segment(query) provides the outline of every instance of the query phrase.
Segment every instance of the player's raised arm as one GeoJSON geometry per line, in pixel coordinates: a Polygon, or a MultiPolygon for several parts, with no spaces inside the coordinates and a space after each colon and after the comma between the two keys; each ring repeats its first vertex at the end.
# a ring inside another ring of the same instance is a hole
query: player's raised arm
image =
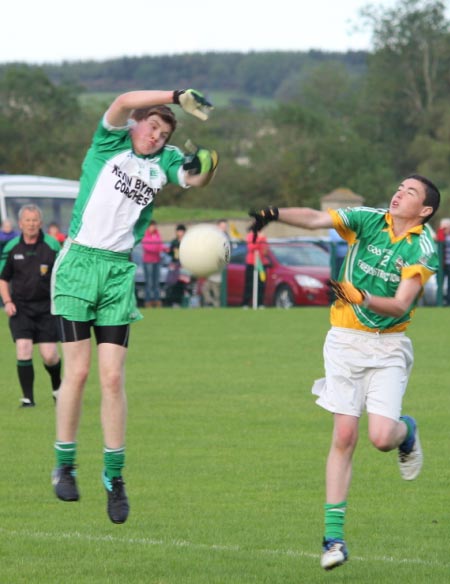
{"type": "Polygon", "coordinates": [[[167,105],[174,104],[178,105],[186,112],[204,121],[207,120],[210,112],[213,108],[212,104],[205,98],[201,92],[193,89],[181,90],[142,90],[126,92],[118,96],[111,104],[106,114],[107,122],[112,126],[121,127],[126,125],[134,109],[139,109],[146,108],[158,105],[167,105]]]}

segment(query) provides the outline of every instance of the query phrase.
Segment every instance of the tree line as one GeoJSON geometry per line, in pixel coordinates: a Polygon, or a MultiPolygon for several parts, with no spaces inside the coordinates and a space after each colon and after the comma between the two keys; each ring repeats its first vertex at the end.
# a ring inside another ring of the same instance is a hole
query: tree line
{"type": "Polygon", "coordinates": [[[177,110],[180,122],[172,141],[182,148],[188,138],[220,152],[220,164],[215,180],[206,188],[187,193],[173,186],[166,190],[159,204],[226,209],[245,209],[268,204],[317,206],[321,196],[339,187],[346,187],[363,196],[367,205],[385,205],[399,182],[408,173],[418,172],[430,177],[440,188],[444,198],[440,216],[450,215],[450,49],[450,24],[445,14],[445,2],[433,0],[399,0],[392,8],[375,8],[369,5],[360,12],[361,24],[370,28],[374,49],[368,53],[282,52],[239,54],[214,53],[159,57],[125,58],[102,62],[81,62],[36,67],[18,63],[0,67],[0,171],[11,173],[40,174],[76,179],[96,125],[109,102],[101,93],[147,88],[164,89],[194,87],[204,91],[219,103],[207,123],[192,119],[177,110]],[[258,98],[265,98],[264,105],[258,105],[258,98]]]}

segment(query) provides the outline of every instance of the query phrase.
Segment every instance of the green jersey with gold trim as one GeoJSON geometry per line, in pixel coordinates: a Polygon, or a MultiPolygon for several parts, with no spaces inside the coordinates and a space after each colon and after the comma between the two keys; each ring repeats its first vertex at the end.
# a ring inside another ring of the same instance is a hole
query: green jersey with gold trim
{"type": "MultiPolygon", "coordinates": [[[[401,280],[419,275],[423,286],[431,275],[437,271],[439,263],[436,247],[431,231],[427,225],[416,226],[400,237],[396,237],[392,228],[392,218],[387,210],[362,207],[333,210],[329,210],[335,229],[350,244],[341,276],[358,288],[366,290],[371,294],[384,297],[394,297],[401,280]]],[[[397,331],[405,330],[415,309],[418,299],[417,297],[406,313],[400,317],[381,316],[360,305],[346,305],[338,300],[332,307],[331,321],[333,325],[364,330],[397,331]]]]}

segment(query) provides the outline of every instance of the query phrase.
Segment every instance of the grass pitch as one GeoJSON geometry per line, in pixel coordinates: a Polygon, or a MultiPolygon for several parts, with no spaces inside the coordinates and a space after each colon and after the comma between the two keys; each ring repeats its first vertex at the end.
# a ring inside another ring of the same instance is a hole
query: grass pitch
{"type": "Polygon", "coordinates": [[[362,419],[345,528],[351,561],[329,574],[318,567],[323,528],[324,468],[331,435],[332,417],[316,406],[310,391],[313,380],[322,375],[322,345],[328,326],[328,309],[301,308],[292,310],[190,309],[144,310],[145,320],[133,325],[127,368],[127,389],[129,404],[126,480],[131,507],[128,523],[113,526],[106,516],[106,499],[100,479],[102,464],[102,440],[99,418],[99,396],[95,359],[87,388],[79,437],[78,481],[82,499],[76,504],[56,500],[49,481],[53,465],[54,411],[48,377],[35,354],[37,408],[20,410],[14,351],[4,314],[0,315],[1,363],[1,460],[0,582],[5,584],[38,583],[220,584],[377,583],[387,582],[440,584],[447,581],[450,568],[448,549],[450,516],[449,507],[449,324],[450,310],[443,308],[420,308],[409,331],[415,345],[415,363],[403,409],[418,418],[426,463],[419,479],[410,483],[400,480],[395,453],[379,453],[367,443],[366,418],[362,419]]]}

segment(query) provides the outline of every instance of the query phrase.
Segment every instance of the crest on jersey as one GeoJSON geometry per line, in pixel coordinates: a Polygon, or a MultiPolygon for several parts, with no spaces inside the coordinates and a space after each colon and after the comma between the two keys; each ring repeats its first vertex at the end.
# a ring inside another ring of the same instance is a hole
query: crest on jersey
{"type": "Polygon", "coordinates": [[[400,272],[404,266],[405,265],[404,262],[403,258],[399,256],[399,257],[396,258],[395,262],[395,266],[396,270],[400,272]]]}

